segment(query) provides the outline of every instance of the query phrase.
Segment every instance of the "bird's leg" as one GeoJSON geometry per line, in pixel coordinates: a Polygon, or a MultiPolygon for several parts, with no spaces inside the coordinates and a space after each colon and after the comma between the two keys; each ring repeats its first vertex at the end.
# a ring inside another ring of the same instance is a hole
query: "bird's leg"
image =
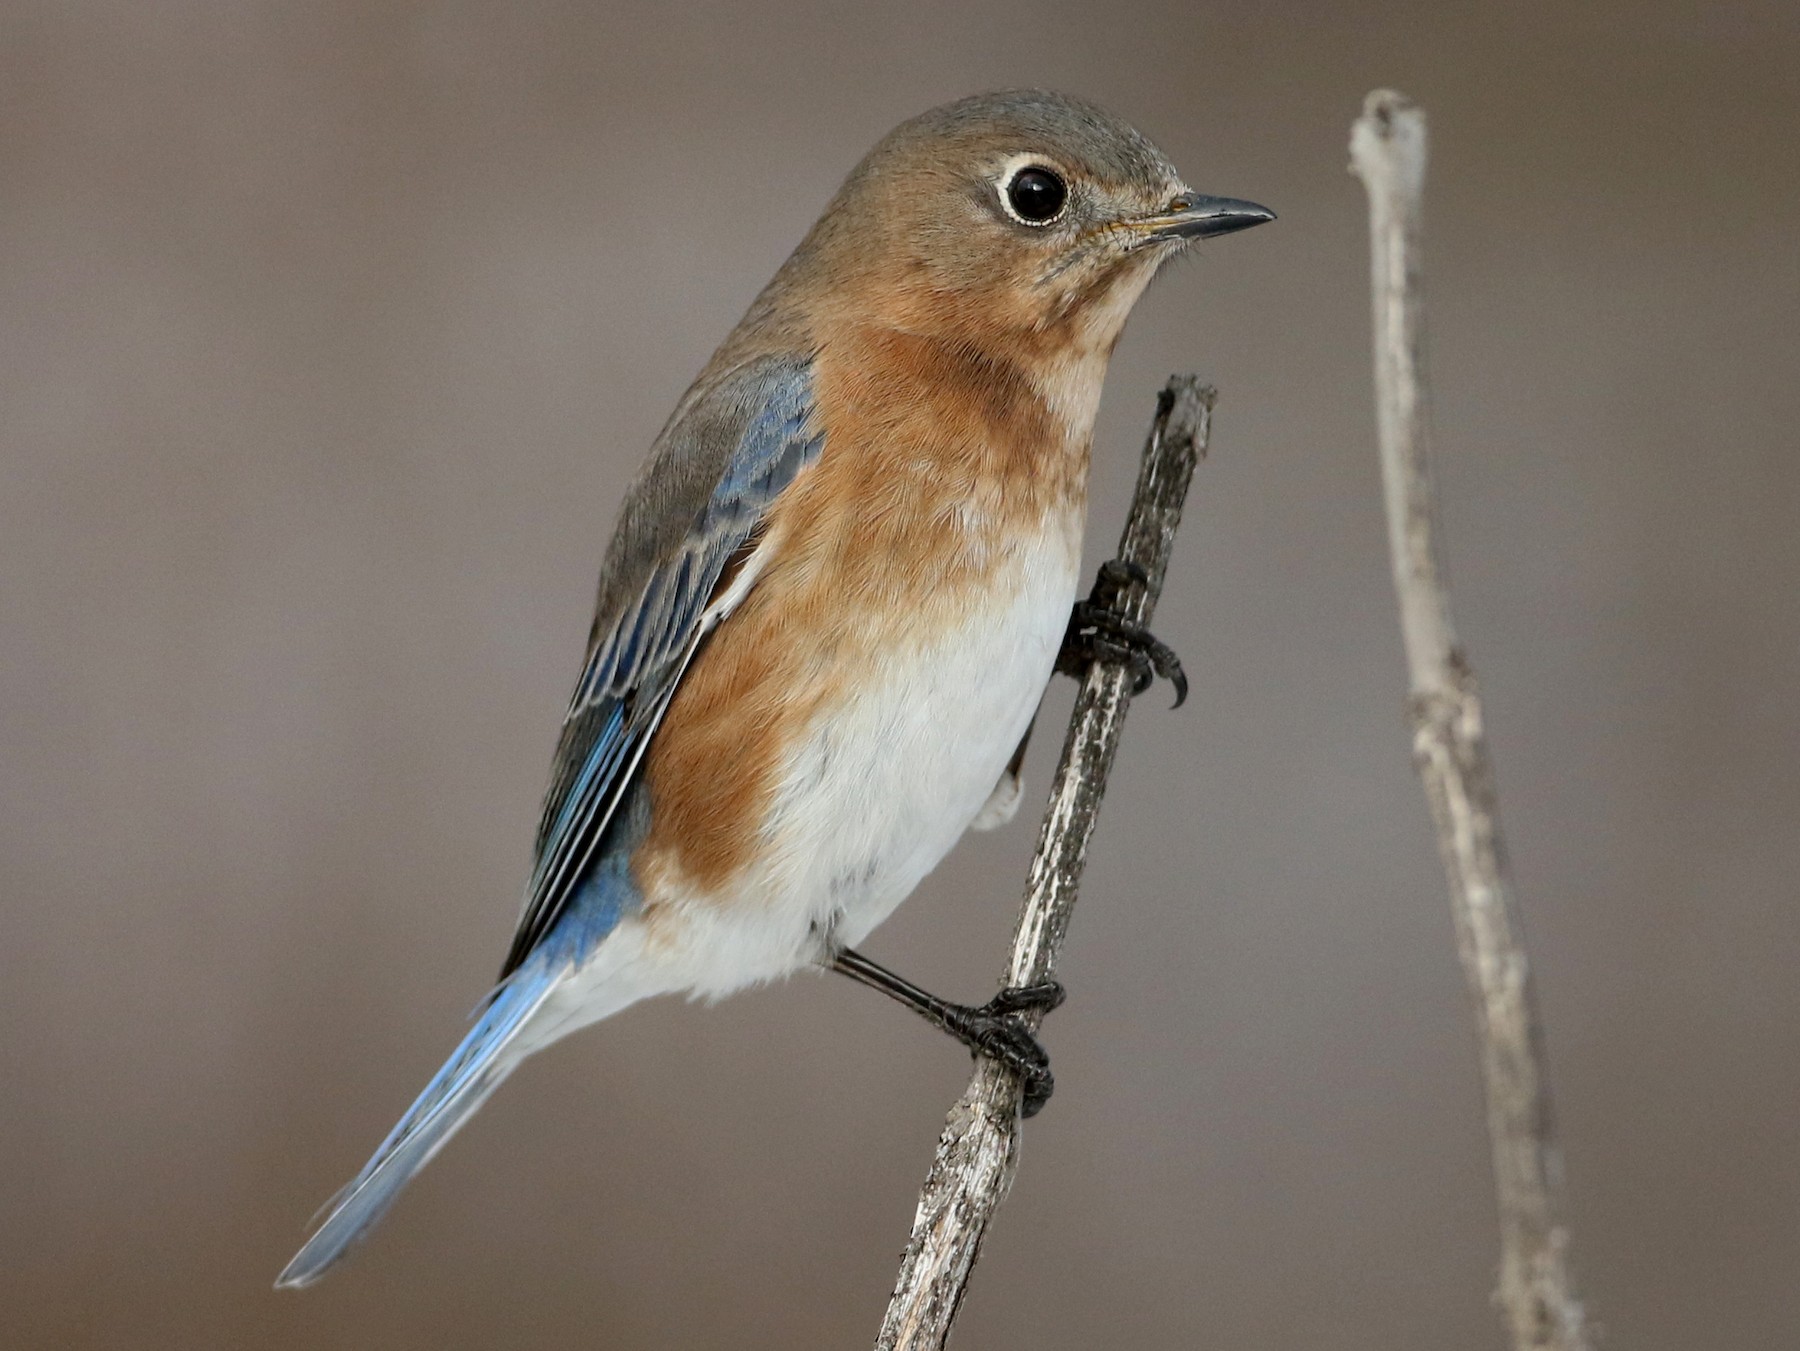
{"type": "Polygon", "coordinates": [[[1075,603],[1054,669],[1079,680],[1092,663],[1110,661],[1127,665],[1133,674],[1133,695],[1144,693],[1158,675],[1170,681],[1176,691],[1175,707],[1179,707],[1187,697],[1188,683],[1177,653],[1144,627],[1122,618],[1117,603],[1123,588],[1132,583],[1142,584],[1148,579],[1140,566],[1114,558],[1102,565],[1089,598],[1075,603]]]}
{"type": "Polygon", "coordinates": [[[1050,1098],[1054,1087],[1048,1056],[1034,1035],[1011,1015],[1031,1011],[1047,1012],[1062,1004],[1066,994],[1061,984],[1051,979],[1034,985],[1003,989],[983,1006],[960,1005],[935,996],[851,949],[842,950],[833,960],[830,968],[893,998],[966,1045],[975,1054],[985,1056],[1013,1070],[1019,1076],[1023,1087],[1021,1116],[1033,1117],[1050,1098]]]}

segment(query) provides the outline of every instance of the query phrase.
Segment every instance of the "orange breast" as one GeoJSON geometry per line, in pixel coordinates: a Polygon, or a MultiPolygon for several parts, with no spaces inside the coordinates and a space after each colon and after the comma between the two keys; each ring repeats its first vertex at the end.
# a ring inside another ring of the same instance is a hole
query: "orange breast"
{"type": "Polygon", "coordinates": [[[633,860],[651,909],[669,881],[706,893],[722,891],[752,859],[786,750],[856,681],[867,677],[886,652],[900,652],[938,634],[967,613],[1015,542],[1065,525],[1085,491],[1089,455],[1085,428],[1074,442],[1018,368],[893,331],[855,330],[828,339],[814,364],[814,392],[826,440],[820,457],[778,500],[765,525],[766,563],[747,597],[697,654],[647,752],[645,768],[652,809],[651,830],[633,860]]]}

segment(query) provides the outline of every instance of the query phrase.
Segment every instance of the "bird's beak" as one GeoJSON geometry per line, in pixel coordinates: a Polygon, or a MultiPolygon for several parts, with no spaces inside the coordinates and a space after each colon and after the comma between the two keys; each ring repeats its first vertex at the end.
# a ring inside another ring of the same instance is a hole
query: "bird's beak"
{"type": "Polygon", "coordinates": [[[1133,220],[1130,224],[1152,240],[1184,240],[1213,237],[1245,229],[1276,219],[1275,213],[1263,206],[1247,201],[1184,192],[1172,200],[1167,211],[1133,220]]]}

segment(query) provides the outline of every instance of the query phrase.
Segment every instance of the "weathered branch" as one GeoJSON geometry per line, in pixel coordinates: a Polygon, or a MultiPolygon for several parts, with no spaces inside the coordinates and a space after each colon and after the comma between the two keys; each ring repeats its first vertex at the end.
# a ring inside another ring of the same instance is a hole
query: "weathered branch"
{"type": "Polygon", "coordinates": [[[1437,555],[1435,511],[1427,464],[1428,385],[1424,368],[1419,248],[1426,145],[1424,114],[1401,95],[1381,90],[1369,95],[1351,136],[1352,168],[1368,188],[1372,242],[1375,378],[1380,449],[1391,556],[1409,676],[1414,759],[1422,779],[1449,880],[1460,956],[1476,1008],[1502,1244],[1499,1298],[1517,1350],[1583,1351],[1587,1344],[1568,1259],[1569,1232],[1561,1216],[1560,1173],[1538,1011],[1518,913],[1507,872],[1494,780],[1474,675],[1456,642],[1437,555]]]}
{"type": "MultiPolygon", "coordinates": [[[[935,1351],[946,1343],[989,1222],[1010,1188],[1016,1166],[1020,1085],[1012,1072],[983,1059],[965,1093],[951,1109],[920,1199],[914,1224],[876,1346],[878,1351],[935,1351]]],[[[1017,923],[1005,985],[1035,984],[1051,975],[1076,899],[1078,884],[1131,697],[1132,676],[1125,666],[1109,662],[1092,664],[1081,682],[1017,923]]],[[[1160,591],[1193,469],[1206,447],[1215,392],[1191,377],[1174,377],[1162,391],[1121,545],[1119,559],[1144,569],[1146,584],[1127,583],[1117,605],[1124,618],[1147,626],[1160,591]]]]}

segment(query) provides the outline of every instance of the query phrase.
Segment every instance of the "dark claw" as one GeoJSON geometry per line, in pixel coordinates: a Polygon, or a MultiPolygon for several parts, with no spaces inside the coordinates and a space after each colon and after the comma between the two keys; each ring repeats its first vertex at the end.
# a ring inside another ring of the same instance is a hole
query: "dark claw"
{"type": "Polygon", "coordinates": [[[1020,1078],[1022,1090],[1021,1117],[1029,1118],[1037,1114],[1052,1096],[1054,1083],[1047,1053],[1031,1032],[1009,1018],[1001,1017],[971,1028],[972,1050],[1012,1070],[1020,1078]]]}
{"type": "Polygon", "coordinates": [[[1123,661],[1131,667],[1134,677],[1133,695],[1144,693],[1158,676],[1169,681],[1177,693],[1173,707],[1180,707],[1188,695],[1188,681],[1177,653],[1144,627],[1132,624],[1109,612],[1088,611],[1084,616],[1078,604],[1076,618],[1092,630],[1094,647],[1097,655],[1123,661]]]}
{"type": "Polygon", "coordinates": [[[1030,986],[1005,988],[983,1006],[961,1009],[948,1028],[975,1052],[1011,1069],[1020,1079],[1022,1088],[1021,1117],[1035,1117],[1054,1092],[1054,1079],[1049,1067],[1049,1057],[1033,1033],[1011,1015],[1026,1012],[1047,1012],[1061,1005],[1067,994],[1060,983],[1049,979],[1030,986]]]}
{"type": "Polygon", "coordinates": [[[1023,1082],[1020,1113],[1022,1119],[1028,1119],[1038,1114],[1054,1093],[1054,1079],[1050,1070],[1046,1067],[1039,1072],[1023,1076],[1023,1082]]]}
{"type": "Polygon", "coordinates": [[[1054,1087],[1046,1052],[1017,1014],[1047,1013],[1061,1004],[1066,994],[1060,983],[1047,978],[1029,985],[1001,989],[986,1005],[975,1007],[953,1003],[933,995],[855,951],[846,948],[831,957],[831,968],[900,1002],[968,1046],[974,1054],[986,1056],[1016,1072],[1022,1084],[1021,1115],[1034,1116],[1050,1098],[1054,1087]]]}
{"type": "Polygon", "coordinates": [[[1053,978],[1026,986],[1008,987],[1001,990],[983,1007],[983,1011],[995,1015],[1026,1012],[1048,1013],[1061,1006],[1067,998],[1065,987],[1053,978]]]}
{"type": "Polygon", "coordinates": [[[1098,580],[1103,579],[1112,584],[1116,592],[1124,589],[1124,585],[1133,583],[1146,586],[1149,582],[1149,574],[1143,566],[1135,562],[1122,559],[1114,558],[1103,563],[1098,570],[1099,576],[1098,580]]]}
{"type": "Polygon", "coordinates": [[[1170,682],[1176,692],[1174,707],[1180,707],[1188,695],[1188,682],[1177,653],[1142,626],[1124,619],[1116,608],[1126,586],[1147,584],[1147,574],[1140,565],[1115,558],[1103,564],[1089,598],[1075,604],[1055,669],[1079,679],[1091,663],[1107,662],[1126,666],[1131,671],[1133,696],[1144,693],[1159,675],[1170,682]]]}

